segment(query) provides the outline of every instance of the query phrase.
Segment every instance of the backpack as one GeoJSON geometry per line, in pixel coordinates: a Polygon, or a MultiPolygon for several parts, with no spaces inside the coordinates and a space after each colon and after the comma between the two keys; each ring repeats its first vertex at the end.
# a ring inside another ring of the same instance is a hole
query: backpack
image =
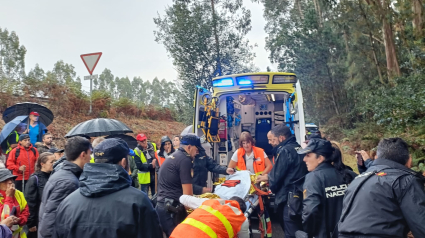
{"type": "MultiPolygon", "coordinates": [[[[18,156],[19,158],[20,153],[20,149],[21,148],[17,147],[15,155],[15,161],[16,163],[18,156]]],[[[33,147],[32,146],[31,150],[34,154],[35,158],[36,156],[36,149],[33,147]]],[[[6,165],[7,163],[7,159],[8,161],[9,157],[7,157],[5,163],[6,165]]]]}

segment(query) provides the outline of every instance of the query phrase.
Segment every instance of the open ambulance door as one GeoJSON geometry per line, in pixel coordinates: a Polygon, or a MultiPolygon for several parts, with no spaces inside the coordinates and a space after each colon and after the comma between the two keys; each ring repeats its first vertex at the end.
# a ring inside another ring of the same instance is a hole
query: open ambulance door
{"type": "Polygon", "coordinates": [[[298,80],[295,87],[296,90],[297,100],[294,106],[294,108],[296,112],[294,116],[294,120],[299,122],[295,124],[294,125],[294,130],[296,137],[298,143],[300,144],[305,141],[305,137],[306,133],[305,124],[303,101],[303,97],[300,83],[298,80]]]}
{"type": "MultiPolygon", "coordinates": [[[[218,120],[219,115],[218,110],[213,107],[219,108],[215,104],[219,102],[212,96],[212,92],[202,87],[197,86],[195,92],[194,98],[194,102],[193,106],[195,110],[193,121],[193,133],[199,136],[201,140],[202,145],[205,150],[207,155],[212,158],[215,159],[212,146],[213,142],[217,139],[216,136],[218,137],[218,120]]],[[[211,172],[208,172],[207,188],[212,188],[212,181],[213,177],[211,172]]]]}

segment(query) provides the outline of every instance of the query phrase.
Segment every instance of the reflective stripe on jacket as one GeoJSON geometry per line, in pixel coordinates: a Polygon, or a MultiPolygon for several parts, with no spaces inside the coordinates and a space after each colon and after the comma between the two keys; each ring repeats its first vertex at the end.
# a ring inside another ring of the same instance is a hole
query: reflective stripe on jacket
{"type": "MultiPolygon", "coordinates": [[[[150,172],[148,171],[138,171],[138,178],[139,184],[150,184],[151,181],[150,176],[150,172]]],[[[137,147],[134,151],[136,155],[140,157],[141,161],[143,164],[147,164],[147,160],[143,152],[138,148],[137,147]]],[[[152,144],[154,148],[154,151],[156,151],[156,145],[157,144],[153,143],[152,144]]],[[[155,155],[157,158],[156,154],[155,152],[155,155]]]]}
{"type": "MultiPolygon", "coordinates": [[[[253,165],[255,173],[256,174],[261,174],[265,169],[265,160],[264,153],[265,153],[263,149],[253,146],[252,145],[252,150],[254,154],[254,161],[253,165]]],[[[244,157],[245,155],[245,151],[242,147],[237,150],[237,159],[238,157],[237,168],[239,170],[247,170],[244,157]]]]}
{"type": "Polygon", "coordinates": [[[219,200],[212,199],[204,202],[200,207],[196,209],[180,224],[176,227],[170,237],[173,238],[188,237],[189,233],[190,237],[205,238],[230,238],[237,237],[237,234],[240,230],[242,225],[246,219],[243,213],[239,209],[239,214],[236,214],[232,208],[239,208],[239,204],[235,201],[227,200],[223,202],[231,205],[222,205],[219,200]]]}
{"type": "MultiPolygon", "coordinates": [[[[24,194],[18,190],[15,190],[15,197],[19,204],[19,208],[21,212],[26,208],[27,204],[27,203],[24,197],[24,194]]],[[[13,233],[12,234],[12,238],[27,238],[26,234],[23,230],[23,226],[14,225],[11,229],[13,233]]],[[[1,213],[0,221],[1,220],[2,221],[7,218],[12,210],[12,207],[9,207],[9,205],[5,204],[1,213]]],[[[3,197],[0,197],[0,204],[4,205],[3,204],[3,197]]]]}

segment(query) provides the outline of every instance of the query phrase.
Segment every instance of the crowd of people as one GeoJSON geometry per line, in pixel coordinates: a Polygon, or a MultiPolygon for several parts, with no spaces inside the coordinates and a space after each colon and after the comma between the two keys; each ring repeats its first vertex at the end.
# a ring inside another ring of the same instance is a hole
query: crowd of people
{"type": "Polygon", "coordinates": [[[119,138],[90,138],[75,136],[67,139],[64,150],[56,148],[51,134],[37,122],[37,113],[31,113],[29,126],[19,124],[7,140],[7,146],[5,168],[0,169],[0,237],[14,238],[37,237],[43,238],[62,237],[233,237],[250,238],[250,220],[245,215],[248,204],[244,197],[234,196],[228,199],[211,199],[194,197],[214,190],[207,187],[208,171],[215,174],[232,175],[245,170],[257,176],[257,185],[264,181],[274,195],[280,224],[287,238],[298,237],[342,238],[369,237],[405,237],[410,230],[416,238],[425,237],[425,203],[424,176],[409,169],[412,161],[407,144],[400,138],[382,139],[377,147],[375,156],[370,156],[364,151],[359,151],[358,164],[359,175],[343,162],[340,144],[315,136],[310,137],[300,146],[288,126],[282,125],[273,128],[267,133],[268,142],[273,148],[272,154],[266,154],[263,149],[255,146],[255,138],[246,130],[239,136],[239,147],[230,159],[228,166],[218,164],[215,159],[208,156],[198,136],[191,134],[171,138],[163,135],[158,146],[143,133],[136,136],[137,144],[136,148],[129,148],[127,142],[119,138]],[[189,215],[187,209],[194,210],[189,215]]]}

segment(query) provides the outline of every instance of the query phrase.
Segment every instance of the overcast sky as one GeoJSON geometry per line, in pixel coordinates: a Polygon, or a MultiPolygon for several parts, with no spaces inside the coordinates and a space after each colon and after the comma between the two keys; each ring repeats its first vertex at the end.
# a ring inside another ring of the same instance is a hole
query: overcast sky
{"type": "MultiPolygon", "coordinates": [[[[123,77],[127,75],[131,79],[135,76],[140,76],[144,80],[151,80],[156,77],[160,79],[175,80],[178,72],[173,68],[172,62],[162,44],[155,43],[153,31],[157,29],[152,19],[158,14],[163,15],[165,7],[172,4],[172,0],[128,0],[124,1],[112,0],[75,0],[69,1],[35,0],[0,0],[1,11],[0,18],[0,28],[16,32],[20,39],[20,43],[26,47],[26,73],[38,63],[45,71],[52,69],[55,62],[62,60],[75,66],[75,70],[82,79],[88,73],[80,57],[81,54],[97,52],[102,52],[103,54],[93,74],[100,74],[105,68],[109,68],[115,76],[123,77]]],[[[265,21],[262,15],[263,9],[262,5],[245,0],[245,6],[252,11],[252,29],[248,36],[250,43],[259,45],[254,50],[257,56],[254,62],[261,71],[265,71],[267,66],[275,69],[268,59],[268,53],[264,48],[266,35],[264,31],[265,21]]],[[[89,90],[89,83],[84,81],[83,86],[84,90],[89,90]]]]}

